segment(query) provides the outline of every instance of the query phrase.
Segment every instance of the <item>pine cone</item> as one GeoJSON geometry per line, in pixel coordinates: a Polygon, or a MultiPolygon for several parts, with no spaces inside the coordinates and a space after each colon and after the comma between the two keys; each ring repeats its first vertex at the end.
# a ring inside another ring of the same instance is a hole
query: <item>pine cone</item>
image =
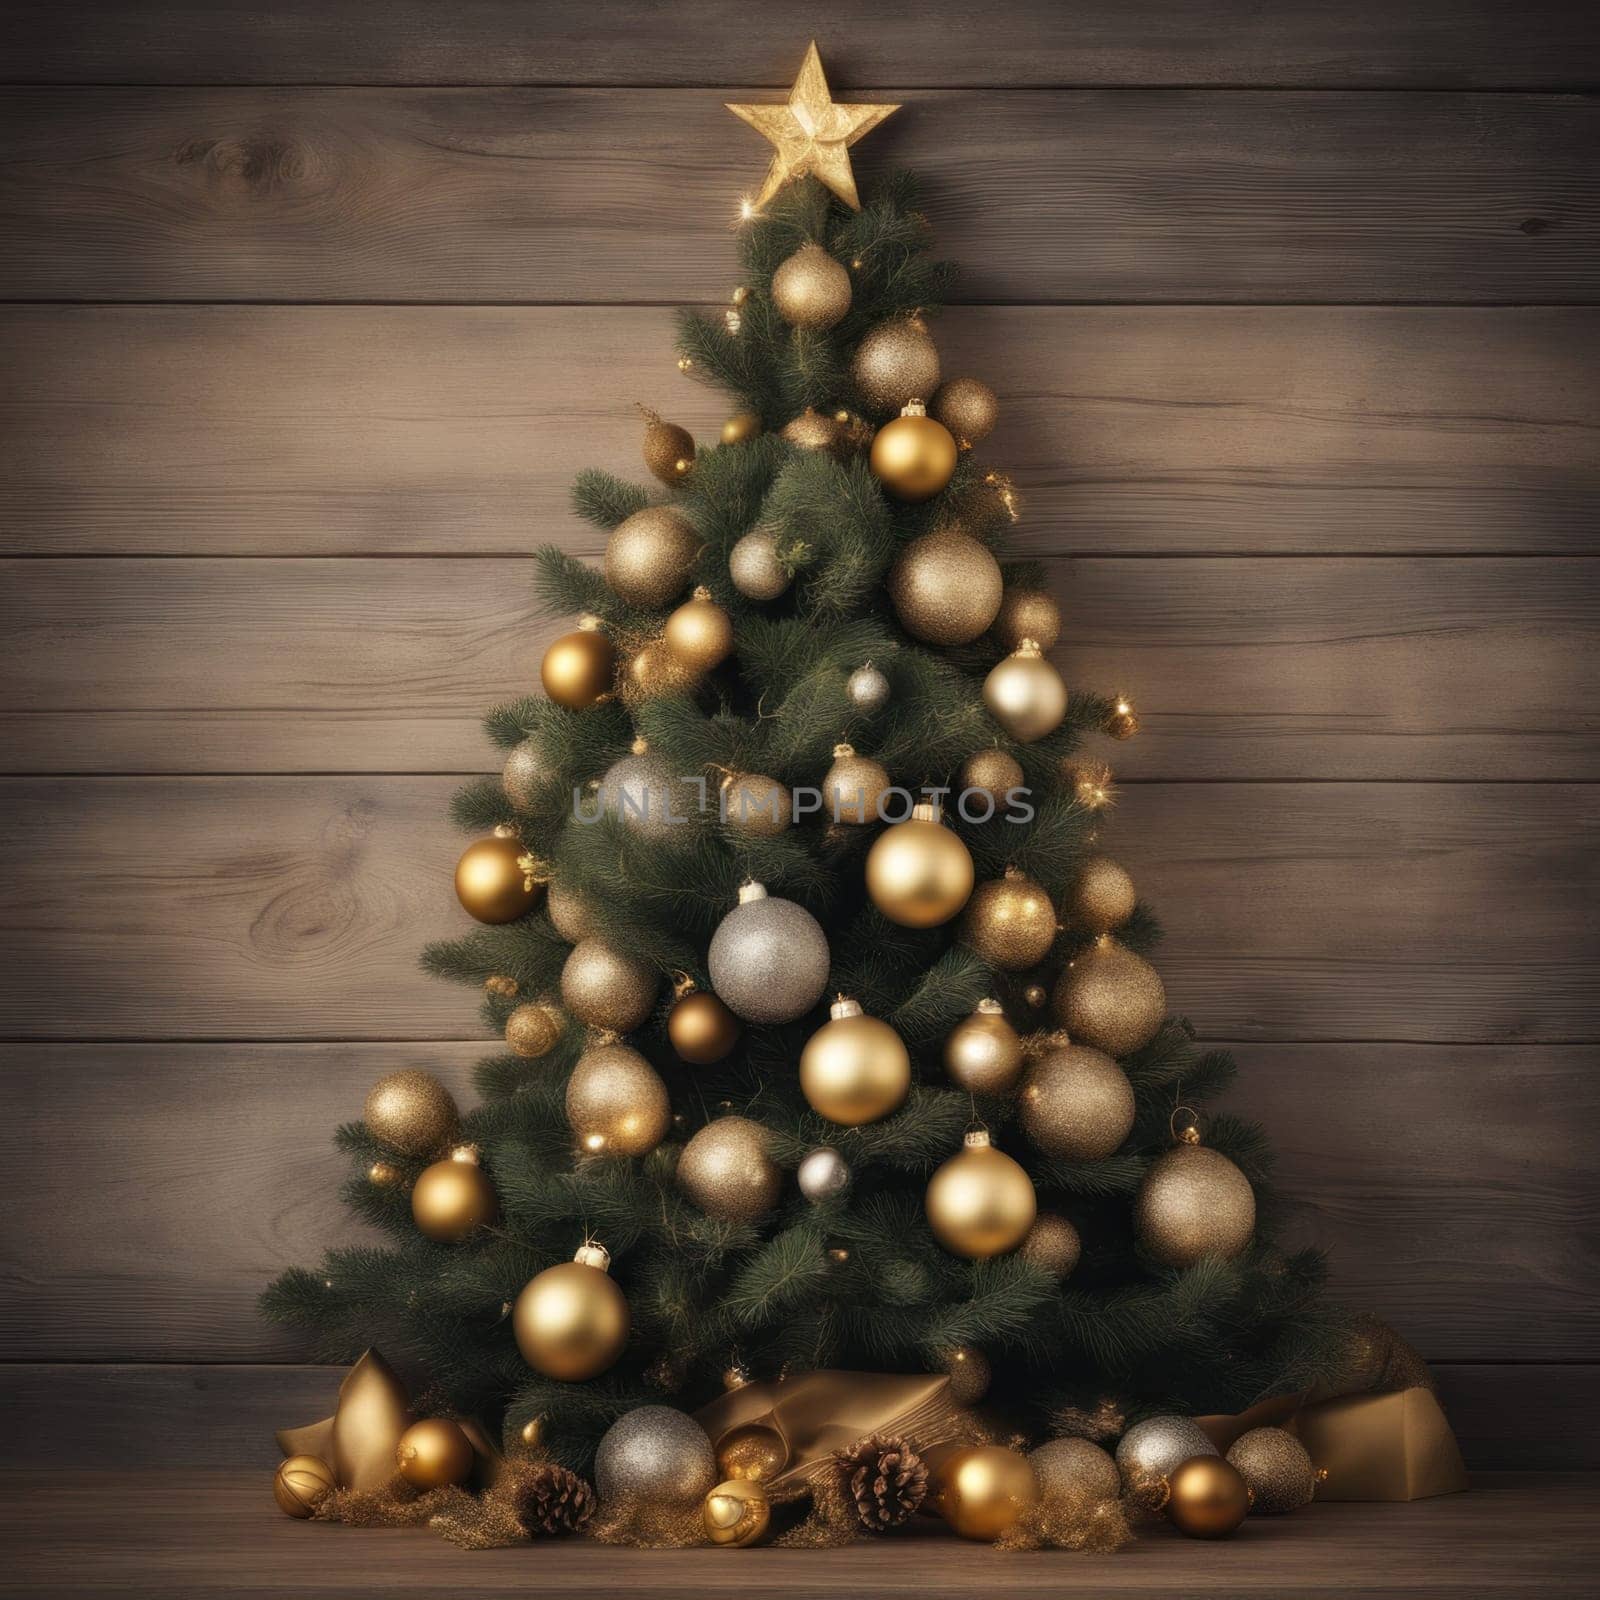
{"type": "Polygon", "coordinates": [[[526,1532],[534,1538],[572,1533],[580,1530],[594,1512],[596,1499],[588,1483],[574,1472],[558,1464],[542,1463],[525,1469],[512,1488],[512,1503],[517,1519],[526,1532]]]}
{"type": "Polygon", "coordinates": [[[861,1524],[870,1531],[882,1531],[903,1523],[919,1508],[927,1492],[928,1469],[916,1451],[900,1436],[871,1435],[836,1454],[841,1476],[861,1524]]]}

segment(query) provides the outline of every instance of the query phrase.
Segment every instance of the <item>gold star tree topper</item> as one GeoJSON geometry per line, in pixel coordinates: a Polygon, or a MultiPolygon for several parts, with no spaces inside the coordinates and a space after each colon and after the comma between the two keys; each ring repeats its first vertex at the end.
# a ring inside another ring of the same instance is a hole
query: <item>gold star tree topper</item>
{"type": "Polygon", "coordinates": [[[787,104],[727,104],[726,108],[756,129],[774,146],[776,152],[755,206],[763,206],[785,183],[813,174],[854,210],[861,207],[847,150],[899,108],[899,104],[847,105],[832,101],[815,41],[811,42],[787,104]]]}

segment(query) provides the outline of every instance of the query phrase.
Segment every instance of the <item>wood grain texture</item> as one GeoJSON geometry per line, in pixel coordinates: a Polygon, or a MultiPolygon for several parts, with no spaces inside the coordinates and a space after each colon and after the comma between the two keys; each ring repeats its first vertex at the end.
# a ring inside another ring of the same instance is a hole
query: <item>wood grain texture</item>
{"type": "MultiPolygon", "coordinates": [[[[1117,758],[1127,779],[1600,779],[1600,562],[1575,559],[1306,559],[1048,559],[1047,568],[1064,610],[1066,643],[1056,654],[1071,683],[1135,696],[1144,733],[1117,758]]],[[[531,617],[531,564],[512,560],[224,560],[15,560],[0,565],[0,760],[11,773],[479,772],[494,759],[478,721],[487,704],[535,686],[544,647],[568,622],[531,617]]]]}
{"type": "MultiPolygon", "coordinates": [[[[676,374],[666,309],[500,308],[0,307],[0,360],[16,379],[0,397],[0,521],[10,554],[520,554],[547,538],[592,553],[600,539],[567,510],[568,484],[584,464],[639,475],[637,398],[708,437],[727,412],[722,397],[676,374]]],[[[947,372],[983,375],[1001,391],[1002,421],[985,453],[1014,473],[1026,500],[1017,546],[1036,553],[1592,553],[1600,544],[1600,311],[1585,309],[1201,308],[967,308],[937,324],[947,372]]]]}
{"type": "Polygon", "coordinates": [[[813,0],[779,27],[753,27],[750,7],[735,0],[699,0],[690,8],[614,0],[600,13],[576,0],[458,0],[444,7],[427,0],[392,0],[378,12],[356,0],[276,0],[268,12],[249,0],[149,0],[135,9],[115,0],[78,0],[66,7],[35,2],[10,5],[9,78],[28,83],[293,83],[657,85],[752,83],[787,89],[807,30],[819,37],[835,89],[874,83],[910,87],[1113,85],[1494,88],[1585,88],[1600,80],[1600,45],[1574,0],[1408,0],[1404,6],[1353,0],[1331,9],[1312,0],[1286,0],[1243,16],[1236,0],[1085,0],[1066,8],[1026,0],[992,0],[982,11],[982,49],[973,48],[974,11],[964,0],[922,0],[914,14],[829,0],[813,0]]]}
{"type": "MultiPolygon", "coordinates": [[[[716,300],[727,293],[729,265],[710,235],[765,169],[764,144],[730,119],[721,102],[746,90],[715,91],[543,89],[14,89],[0,106],[1,297],[5,299],[582,302],[716,300]]],[[[865,172],[916,167],[941,249],[964,266],[962,297],[982,301],[1586,302],[1600,295],[1600,172],[1593,161],[1600,105],[1583,95],[1093,91],[919,91],[875,138],[865,172]]]]}

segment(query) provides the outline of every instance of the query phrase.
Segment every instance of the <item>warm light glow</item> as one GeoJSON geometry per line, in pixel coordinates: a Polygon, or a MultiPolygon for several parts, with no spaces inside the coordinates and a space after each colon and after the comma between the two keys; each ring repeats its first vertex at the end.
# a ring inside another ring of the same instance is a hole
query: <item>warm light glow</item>
{"type": "Polygon", "coordinates": [[[740,220],[745,223],[758,217],[759,213],[756,207],[749,197],[741,197],[739,208],[740,220]]]}
{"type": "Polygon", "coordinates": [[[591,1152],[597,1152],[604,1148],[606,1142],[604,1134],[592,1133],[584,1138],[584,1148],[591,1152]]]}

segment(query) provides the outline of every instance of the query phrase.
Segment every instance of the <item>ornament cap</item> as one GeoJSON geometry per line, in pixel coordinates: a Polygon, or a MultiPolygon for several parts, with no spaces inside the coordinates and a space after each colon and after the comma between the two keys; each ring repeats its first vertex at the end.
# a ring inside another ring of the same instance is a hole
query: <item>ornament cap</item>
{"type": "Polygon", "coordinates": [[[743,905],[767,898],[769,893],[764,885],[754,880],[748,880],[740,886],[738,893],[739,904],[743,905]]]}
{"type": "Polygon", "coordinates": [[[901,417],[925,417],[927,413],[926,404],[919,398],[911,398],[902,408],[900,413],[901,417]]]}
{"type": "Polygon", "coordinates": [[[1043,655],[1038,642],[1031,638],[1025,636],[1019,643],[1013,654],[1013,658],[1028,659],[1038,659],[1043,655]]]}
{"type": "Polygon", "coordinates": [[[942,813],[941,808],[936,802],[927,801],[914,804],[909,820],[928,822],[939,824],[942,820],[942,813]]]}
{"type": "Polygon", "coordinates": [[[636,756],[647,754],[649,748],[648,741],[640,735],[635,737],[630,746],[631,753],[636,756]]]}
{"type": "Polygon", "coordinates": [[[696,586],[691,593],[691,600],[702,602],[710,602],[713,598],[710,589],[702,584],[696,586]]]}
{"type": "Polygon", "coordinates": [[[833,755],[835,759],[847,759],[855,756],[856,752],[853,746],[846,742],[841,742],[833,747],[833,755]]]}
{"type": "Polygon", "coordinates": [[[599,617],[591,613],[584,613],[578,618],[577,627],[579,631],[590,632],[598,632],[601,627],[601,622],[599,617]]]}
{"type": "Polygon", "coordinates": [[[978,1002],[975,1008],[975,1014],[990,1015],[1003,1015],[1004,1008],[1000,1001],[993,997],[986,997],[978,1002]]]}
{"type": "Polygon", "coordinates": [[[460,1143],[451,1148],[449,1155],[450,1161],[476,1166],[481,1164],[481,1153],[478,1146],[472,1143],[460,1143]]]}
{"type": "Polygon", "coordinates": [[[492,831],[495,838],[504,840],[517,838],[517,828],[512,824],[503,822],[496,825],[492,831]]]}
{"type": "Polygon", "coordinates": [[[576,1250],[573,1259],[575,1263],[597,1268],[603,1272],[608,1272],[611,1259],[609,1251],[602,1245],[594,1241],[587,1241],[576,1250]]]}
{"type": "Polygon", "coordinates": [[[984,1129],[976,1129],[965,1132],[963,1143],[966,1149],[980,1149],[989,1148],[991,1144],[990,1133],[984,1129]]]}
{"type": "Polygon", "coordinates": [[[829,1011],[830,1019],[834,1021],[844,1020],[863,1015],[863,1009],[860,1003],[852,998],[841,995],[830,1006],[829,1011]]]}

